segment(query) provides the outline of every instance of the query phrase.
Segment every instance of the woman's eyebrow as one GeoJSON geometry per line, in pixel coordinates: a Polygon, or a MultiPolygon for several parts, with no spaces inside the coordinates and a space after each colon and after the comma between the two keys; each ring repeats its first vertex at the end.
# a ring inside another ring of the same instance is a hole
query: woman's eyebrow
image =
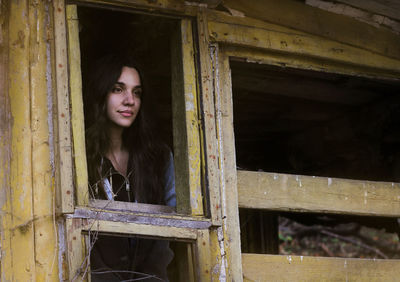
{"type": "MultiPolygon", "coordinates": [[[[125,86],[127,85],[123,82],[119,82],[119,81],[115,83],[115,85],[122,86],[126,87],[125,86]]],[[[136,85],[134,88],[134,89],[141,88],[143,87],[139,84],[140,85],[136,85]]]]}

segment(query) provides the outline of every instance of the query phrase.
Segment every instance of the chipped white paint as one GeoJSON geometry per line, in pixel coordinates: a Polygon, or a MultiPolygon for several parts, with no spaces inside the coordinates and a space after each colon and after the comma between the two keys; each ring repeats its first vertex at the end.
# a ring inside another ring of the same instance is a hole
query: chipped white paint
{"type": "MultiPolygon", "coordinates": [[[[227,201],[226,197],[227,189],[225,173],[226,173],[225,166],[224,157],[219,157],[220,174],[221,198],[221,205],[222,219],[223,227],[219,227],[217,230],[219,244],[220,248],[221,258],[221,265],[220,272],[219,281],[226,281],[226,269],[229,269],[228,262],[225,249],[224,234],[224,230],[227,230],[227,201]]],[[[223,111],[222,100],[221,96],[223,95],[220,84],[219,61],[217,46],[212,49],[211,57],[212,55],[212,61],[215,65],[214,79],[215,83],[215,89],[216,101],[215,105],[216,109],[217,124],[218,136],[218,144],[219,156],[225,156],[224,147],[223,132],[224,134],[223,125],[223,111]]]]}
{"type": "Polygon", "coordinates": [[[264,191],[264,195],[267,195],[267,193],[268,192],[264,191]]]}
{"type": "Polygon", "coordinates": [[[364,193],[364,203],[366,206],[367,202],[368,193],[366,190],[364,193]]]}
{"type": "MultiPolygon", "coordinates": [[[[54,115],[53,110],[53,91],[52,76],[51,53],[51,46],[48,40],[46,46],[46,58],[47,56],[46,67],[47,101],[48,123],[49,133],[48,138],[50,154],[50,164],[52,171],[52,177],[56,176],[55,175],[55,169],[54,138],[53,115],[54,115]]],[[[50,17],[50,13],[47,13],[46,21],[49,26],[51,21],[50,17]]],[[[45,6],[46,12],[48,12],[48,5],[45,6]]]]}
{"type": "Polygon", "coordinates": [[[290,265],[292,261],[292,257],[291,256],[287,256],[287,259],[289,263],[290,265]]]}
{"type": "Polygon", "coordinates": [[[274,173],[274,178],[273,176],[274,180],[278,180],[279,178],[278,174],[274,173]]]}
{"type": "Polygon", "coordinates": [[[226,265],[227,263],[225,253],[224,243],[224,239],[222,227],[218,227],[217,231],[217,235],[220,248],[221,252],[221,258],[222,256],[220,267],[220,272],[219,281],[221,281],[225,282],[226,280],[226,265]]]}
{"type": "Polygon", "coordinates": [[[188,100],[187,98],[186,105],[186,111],[194,111],[195,107],[194,109],[193,96],[193,94],[192,93],[188,93],[187,96],[188,100]]]}
{"type": "Polygon", "coordinates": [[[300,256],[300,260],[302,263],[303,259],[303,256],[300,256]]]}
{"type": "Polygon", "coordinates": [[[301,179],[298,174],[297,176],[296,174],[296,182],[298,182],[300,188],[301,187],[302,187],[301,179]]]}
{"type": "Polygon", "coordinates": [[[332,178],[328,178],[328,186],[331,186],[332,184],[332,178]]]}
{"type": "Polygon", "coordinates": [[[66,245],[65,230],[65,225],[64,227],[65,222],[62,219],[57,222],[58,238],[55,240],[58,241],[58,259],[59,277],[59,281],[63,281],[66,280],[62,277],[67,275],[66,274],[62,272],[65,271],[65,267],[62,266],[67,262],[63,261],[63,260],[66,256],[65,257],[66,251],[66,245]]]}

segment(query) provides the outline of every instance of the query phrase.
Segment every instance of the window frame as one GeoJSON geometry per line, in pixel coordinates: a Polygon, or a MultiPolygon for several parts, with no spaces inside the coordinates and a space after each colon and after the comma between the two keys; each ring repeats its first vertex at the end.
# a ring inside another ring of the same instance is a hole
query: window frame
{"type": "MultiPolygon", "coordinates": [[[[186,215],[179,215],[171,211],[170,207],[144,204],[116,202],[107,209],[100,208],[104,203],[98,200],[91,201],[88,196],[86,158],[84,137],[83,106],[81,91],[82,87],[80,68],[80,57],[77,10],[75,3],[67,4],[62,0],[54,0],[55,46],[57,73],[56,78],[59,116],[58,120],[60,157],[59,188],[60,213],[64,215],[65,230],[60,231],[60,240],[67,244],[59,250],[68,269],[63,275],[72,279],[77,274],[82,276],[81,268],[85,260],[85,245],[87,241],[88,223],[98,222],[96,230],[108,233],[138,235],[187,241],[193,244],[193,252],[195,280],[201,281],[225,275],[224,261],[221,257],[230,250],[220,246],[223,241],[220,206],[218,190],[217,173],[207,177],[208,167],[206,163],[210,160],[215,163],[218,158],[215,150],[211,158],[206,155],[203,145],[212,134],[205,132],[204,119],[210,126],[214,121],[212,116],[203,117],[202,108],[213,109],[208,104],[213,98],[202,99],[203,93],[213,94],[213,88],[201,89],[209,83],[200,78],[204,75],[211,76],[211,71],[201,65],[208,60],[206,41],[199,43],[197,39],[198,33],[207,25],[201,19],[202,10],[184,5],[180,8],[166,0],[166,6],[161,8],[157,5],[141,1],[122,3],[108,2],[101,6],[106,8],[131,7],[140,12],[160,14],[181,19],[181,33],[177,35],[182,38],[182,72],[184,76],[184,86],[191,84],[190,89],[184,89],[184,102],[186,117],[183,130],[195,141],[185,145],[191,148],[183,159],[189,163],[189,167],[196,166],[195,174],[189,172],[189,187],[184,187],[187,191],[185,201],[191,202],[186,207],[186,215]],[[213,179],[216,186],[209,193],[212,198],[208,203],[208,185],[202,182],[205,177],[208,183],[213,179]],[[188,107],[193,111],[188,115],[187,102],[189,98],[196,104],[188,107]],[[206,201],[207,208],[203,211],[203,201],[206,201]],[[126,218],[131,218],[132,222],[126,222],[126,218]],[[102,219],[98,220],[99,214],[103,215],[102,219]],[[218,259],[211,262],[212,256],[218,259]],[[197,208],[193,201],[197,203],[197,208]]],[[[94,1],[79,1],[79,4],[89,4],[94,1]]]]}
{"type": "MultiPolygon", "coordinates": [[[[201,120],[199,118],[199,91],[196,72],[197,68],[195,58],[195,43],[193,34],[192,19],[185,17],[179,17],[180,25],[174,37],[174,51],[173,58],[179,62],[173,65],[173,81],[180,81],[175,83],[172,94],[173,114],[174,149],[175,177],[177,196],[177,212],[197,216],[207,216],[203,208],[203,175],[201,171],[202,163],[202,149],[200,137],[201,120]],[[178,132],[185,137],[182,143],[179,137],[178,132]]],[[[71,108],[71,128],[72,128],[75,176],[74,174],[76,202],[76,206],[91,206],[92,201],[89,197],[88,188],[88,180],[85,145],[81,74],[80,67],[80,51],[77,9],[77,5],[67,5],[66,10],[68,37],[68,61],[70,68],[69,72],[71,108]]],[[[141,211],[141,204],[123,205],[129,209],[141,211]]]]}

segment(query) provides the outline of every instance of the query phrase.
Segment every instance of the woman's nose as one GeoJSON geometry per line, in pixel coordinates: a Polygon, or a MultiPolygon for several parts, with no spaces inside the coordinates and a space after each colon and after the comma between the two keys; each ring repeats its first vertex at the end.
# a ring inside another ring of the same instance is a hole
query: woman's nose
{"type": "Polygon", "coordinates": [[[124,95],[124,100],[123,102],[128,105],[133,105],[135,103],[134,94],[133,94],[128,91],[126,91],[124,95]]]}

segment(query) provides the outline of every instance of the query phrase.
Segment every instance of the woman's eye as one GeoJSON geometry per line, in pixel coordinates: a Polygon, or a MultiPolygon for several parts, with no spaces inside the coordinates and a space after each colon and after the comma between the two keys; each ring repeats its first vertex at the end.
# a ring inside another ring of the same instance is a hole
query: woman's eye
{"type": "Polygon", "coordinates": [[[112,90],[113,93],[122,93],[123,91],[123,89],[119,87],[114,87],[112,90]]]}
{"type": "Polygon", "coordinates": [[[142,94],[142,90],[138,89],[133,91],[134,95],[140,98],[142,94]]]}

